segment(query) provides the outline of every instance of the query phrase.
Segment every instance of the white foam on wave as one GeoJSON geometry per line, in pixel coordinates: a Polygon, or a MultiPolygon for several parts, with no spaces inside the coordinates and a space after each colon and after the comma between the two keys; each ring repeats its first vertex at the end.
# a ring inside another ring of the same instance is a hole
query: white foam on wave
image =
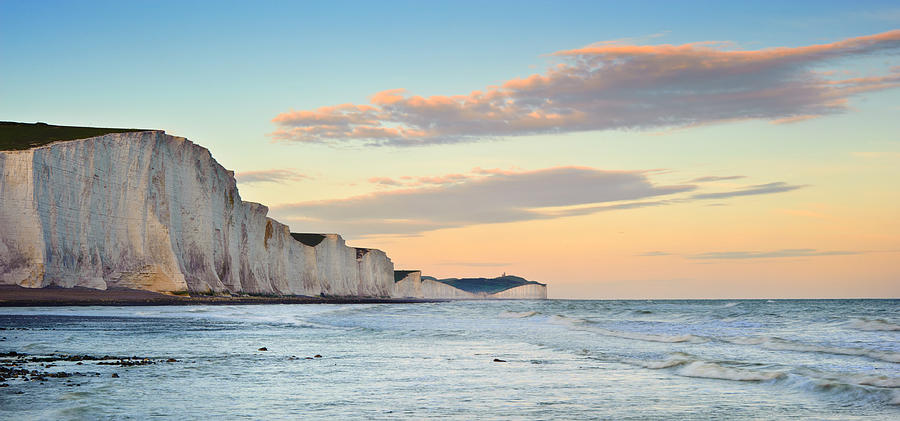
{"type": "Polygon", "coordinates": [[[499,314],[499,318],[525,318],[535,316],[542,313],[536,311],[518,312],[504,311],[499,314]]]}
{"type": "Polygon", "coordinates": [[[741,345],[758,345],[766,349],[773,350],[780,350],[802,352],[813,352],[833,354],[837,355],[862,356],[889,362],[900,363],[900,353],[896,352],[847,347],[839,347],[809,344],[787,340],[774,337],[763,336],[759,337],[748,337],[732,338],[727,340],[728,342],[741,345]]]}
{"type": "Polygon", "coordinates": [[[675,367],[682,367],[674,372],[682,376],[689,377],[741,381],[767,381],[781,378],[787,375],[781,371],[762,371],[743,368],[730,367],[682,353],[672,353],[667,359],[660,361],[625,360],[626,363],[652,369],[663,369],[675,367]]]}
{"type": "Polygon", "coordinates": [[[572,327],[576,329],[596,333],[605,336],[616,337],[626,339],[666,343],[681,343],[685,342],[694,343],[700,343],[707,342],[708,339],[698,336],[689,334],[679,335],[672,335],[645,333],[629,331],[614,330],[596,326],[591,326],[589,321],[583,319],[573,318],[569,318],[564,316],[556,315],[549,319],[550,323],[560,324],[572,327]]]}
{"type": "Polygon", "coordinates": [[[667,359],[660,361],[652,361],[628,359],[622,361],[626,363],[650,369],[663,369],[683,365],[697,360],[696,358],[684,353],[673,353],[667,359]]]}
{"type": "Polygon", "coordinates": [[[784,377],[785,373],[778,371],[761,371],[730,367],[723,366],[715,363],[702,361],[693,361],[683,366],[678,372],[681,376],[742,381],[768,381],[784,377]]]}
{"type": "Polygon", "coordinates": [[[685,342],[694,343],[700,343],[707,342],[707,339],[694,335],[689,334],[679,335],[675,335],[655,334],[613,330],[597,327],[590,327],[585,329],[606,336],[636,340],[667,343],[681,343],[685,342]]]}
{"type": "Polygon", "coordinates": [[[822,376],[829,380],[833,380],[851,384],[880,387],[881,388],[900,388],[900,378],[881,375],[864,374],[854,373],[848,373],[844,374],[834,374],[822,376]]]}
{"type": "Polygon", "coordinates": [[[735,302],[730,302],[723,305],[722,308],[729,308],[734,307],[740,304],[741,303],[735,302]]]}
{"type": "Polygon", "coordinates": [[[867,331],[900,331],[900,325],[880,319],[854,319],[849,322],[849,327],[860,330],[867,331]]]}

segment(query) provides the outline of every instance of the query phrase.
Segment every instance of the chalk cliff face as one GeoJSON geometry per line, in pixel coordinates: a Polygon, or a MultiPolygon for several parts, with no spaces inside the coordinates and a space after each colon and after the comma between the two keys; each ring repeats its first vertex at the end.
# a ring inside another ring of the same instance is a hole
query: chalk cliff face
{"type": "Polygon", "coordinates": [[[262,294],[325,295],[384,297],[394,292],[393,263],[380,250],[349,248],[338,234],[326,234],[316,246],[307,245],[292,237],[287,226],[267,217],[267,206],[241,200],[232,173],[215,162],[208,150],[180,137],[166,135],[162,130],[104,135],[88,139],[58,142],[22,151],[0,151],[0,284],[16,284],[28,287],[62,286],[103,289],[115,286],[160,291],[237,292],[262,294]]]}

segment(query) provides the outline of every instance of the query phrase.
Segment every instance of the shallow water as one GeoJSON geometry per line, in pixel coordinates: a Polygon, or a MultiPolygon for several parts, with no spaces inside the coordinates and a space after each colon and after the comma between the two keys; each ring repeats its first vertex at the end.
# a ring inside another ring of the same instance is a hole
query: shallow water
{"type": "Polygon", "coordinates": [[[0,419],[195,419],[217,417],[224,419],[332,418],[343,419],[447,418],[456,419],[900,419],[900,304],[899,300],[607,301],[482,301],[416,304],[0,308],[0,352],[17,351],[32,355],[77,354],[176,358],[179,362],[127,367],[65,362],[40,370],[101,373],[97,376],[39,381],[6,380],[9,386],[0,389],[0,419]]]}

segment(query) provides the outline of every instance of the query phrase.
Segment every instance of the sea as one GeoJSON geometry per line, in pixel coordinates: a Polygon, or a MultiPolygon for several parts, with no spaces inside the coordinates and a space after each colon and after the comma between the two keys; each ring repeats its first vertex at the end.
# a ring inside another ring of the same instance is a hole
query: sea
{"type": "Polygon", "coordinates": [[[0,308],[0,363],[46,373],[67,372],[69,377],[6,378],[0,392],[0,420],[32,420],[173,419],[182,420],[363,419],[554,420],[558,419],[665,420],[749,419],[900,420],[900,300],[545,300],[537,301],[463,301],[407,304],[70,307],[0,308]]]}

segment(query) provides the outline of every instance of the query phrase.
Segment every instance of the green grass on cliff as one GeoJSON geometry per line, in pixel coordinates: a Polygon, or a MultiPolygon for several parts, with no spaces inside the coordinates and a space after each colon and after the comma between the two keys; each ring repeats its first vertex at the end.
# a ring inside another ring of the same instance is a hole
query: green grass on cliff
{"type": "Polygon", "coordinates": [[[417,270],[395,270],[394,273],[394,283],[398,282],[402,280],[411,273],[416,272],[421,272],[417,270]]]}
{"type": "Polygon", "coordinates": [[[308,246],[313,247],[317,246],[320,243],[327,237],[323,234],[307,233],[291,233],[291,236],[296,240],[308,246]]]}
{"type": "Polygon", "coordinates": [[[144,129],[100,128],[49,125],[44,123],[29,123],[7,122],[0,122],[0,150],[25,150],[57,141],[73,140],[99,136],[112,133],[117,133],[147,131],[144,129]]]}

